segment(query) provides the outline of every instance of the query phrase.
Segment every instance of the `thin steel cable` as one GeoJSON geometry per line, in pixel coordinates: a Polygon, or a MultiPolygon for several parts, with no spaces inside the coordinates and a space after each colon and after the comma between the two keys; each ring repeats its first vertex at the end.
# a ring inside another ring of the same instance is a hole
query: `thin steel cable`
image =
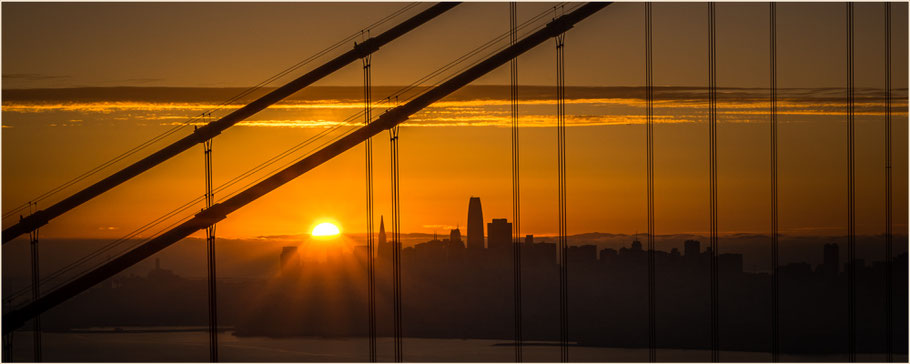
{"type": "Polygon", "coordinates": [[[31,203],[37,203],[42,201],[98,173],[116,163],[127,158],[153,144],[177,132],[199,118],[200,117],[194,117],[170,129],[128,150],[64,183],[44,193],[35,197],[28,202],[4,213],[3,218],[4,219],[14,216],[16,213],[28,208],[31,203]]]}
{"type": "Polygon", "coordinates": [[[885,283],[885,312],[885,343],[887,362],[893,362],[893,273],[893,257],[892,249],[893,245],[892,224],[892,168],[891,103],[891,3],[887,1],[884,5],[885,47],[885,112],[886,116],[885,123],[885,240],[885,260],[886,264],[885,283]]]}
{"type": "MultiPolygon", "coordinates": [[[[200,201],[204,201],[205,194],[194,199],[137,229],[121,238],[116,240],[89,254],[63,267],[56,272],[46,277],[41,284],[43,286],[48,284],[54,279],[60,278],[66,273],[112,249],[129,241],[140,234],[188,209],[200,201]]],[[[221,191],[250,176],[256,171],[258,171],[277,162],[278,158],[274,157],[269,160],[224,184],[214,190],[215,193],[221,191]]],[[[339,129],[343,124],[339,124],[338,126],[324,131],[313,136],[289,150],[278,156],[287,155],[290,150],[296,151],[328,135],[327,131],[329,132],[339,129]]],[[[28,287],[17,292],[4,300],[10,302],[23,293],[28,291],[28,287]]],[[[266,177],[261,177],[246,185],[247,187],[266,177]]],[[[320,145],[323,146],[344,135],[341,135],[320,145]]],[[[139,245],[141,242],[128,246],[127,250],[139,245]]],[[[302,156],[287,164],[288,165],[304,157],[302,156]]],[[[106,262],[103,261],[92,267],[100,266],[106,262]]],[[[227,195],[228,198],[238,191],[232,193],[227,195]]],[[[193,216],[192,215],[185,217],[181,221],[193,216]]],[[[91,267],[83,271],[83,273],[89,271],[91,267]]],[[[59,286],[66,283],[66,281],[58,285],[59,286]]]]}
{"type": "Polygon", "coordinates": [[[779,259],[778,190],[778,145],[777,90],[777,32],[776,3],[770,2],[770,110],[771,176],[771,284],[771,311],[772,315],[771,326],[771,356],[772,362],[779,362],[780,348],[780,292],[779,259]]]}
{"type": "MultiPolygon", "coordinates": [[[[31,268],[31,284],[32,300],[36,300],[40,295],[40,289],[39,284],[40,280],[39,257],[39,230],[35,229],[30,232],[31,268]]],[[[42,339],[41,316],[37,314],[33,320],[33,353],[35,362],[42,362],[42,339]]],[[[31,204],[30,202],[29,209],[30,214],[33,213],[32,208],[33,205],[37,211],[37,203],[31,204]]]]}
{"type": "MultiPolygon", "coordinates": [[[[365,165],[366,209],[367,243],[368,252],[367,256],[368,274],[368,288],[369,352],[369,362],[377,362],[377,350],[375,281],[375,273],[374,256],[375,246],[373,232],[373,225],[374,221],[373,212],[374,207],[373,202],[372,138],[367,138],[365,142],[365,165]]],[[[368,124],[371,120],[371,55],[368,55],[363,58],[362,65],[363,63],[364,125],[368,124]]]]}
{"type": "Polygon", "coordinates": [[[569,362],[568,333],[568,302],[567,237],[566,214],[566,162],[565,154],[566,144],[565,129],[565,79],[564,54],[565,32],[556,37],[557,69],[557,101],[558,179],[559,228],[560,284],[560,334],[561,362],[569,362]]]}
{"type": "MultiPolygon", "coordinates": [[[[215,242],[216,226],[213,224],[206,228],[206,238],[208,297],[208,302],[210,354],[210,362],[218,362],[218,357],[217,290],[217,281],[215,253],[215,242]]],[[[213,144],[213,139],[209,139],[203,143],[205,163],[205,209],[209,208],[214,204],[213,181],[213,164],[212,160],[213,144]]]]}
{"type": "Polygon", "coordinates": [[[657,362],[656,341],[656,280],[654,207],[654,175],[653,156],[654,152],[653,133],[653,101],[654,97],[652,51],[653,44],[652,39],[652,3],[648,1],[645,5],[645,39],[646,99],[646,131],[647,203],[648,249],[648,354],[649,362],[657,362]]]}
{"type": "MultiPolygon", "coordinates": [[[[54,195],[79,182],[106,169],[116,163],[169,136],[183,128],[201,119],[204,115],[213,113],[233,104],[248,95],[289,74],[344,45],[349,43],[358,37],[362,31],[358,31],[335,43],[311,56],[306,58],[232,97],[222,102],[211,109],[204,111],[200,117],[193,117],[182,123],[146,141],[70,180],[32,199],[31,202],[39,202],[54,195]]],[[[421,3],[412,3],[369,25],[364,31],[375,29],[392,19],[412,9],[421,3]]],[[[13,216],[28,206],[28,204],[23,204],[3,214],[3,219],[13,216]]]]}
{"type": "MultiPolygon", "coordinates": [[[[79,265],[108,251],[114,247],[121,245],[138,235],[148,230],[166,220],[186,210],[192,205],[203,200],[205,196],[201,196],[141,227],[121,238],[65,267],[49,278],[59,278],[62,274],[72,270],[79,265]]],[[[344,126],[350,121],[363,113],[363,111],[349,117],[340,124],[319,133],[268,160],[214,189],[213,193],[219,193],[271,165],[282,159],[322,138],[344,126]]],[[[249,183],[239,190],[226,194],[224,198],[228,198],[241,190],[267,177],[263,176],[249,183]]],[[[525,22],[519,29],[532,25],[534,21],[539,19],[549,11],[545,11],[531,20],[525,22]]],[[[468,57],[460,57],[460,61],[451,63],[441,68],[447,70],[464,61],[468,57]]],[[[486,49],[490,46],[482,46],[469,53],[469,55],[477,54],[479,50],[486,49]]],[[[344,136],[340,135],[322,144],[323,146],[344,136]]],[[[466,69],[479,62],[479,60],[461,68],[466,69]]],[[[289,162],[286,166],[305,156],[301,156],[294,161],[289,162]]],[[[438,75],[440,72],[435,72],[430,75],[438,75]]],[[[420,80],[426,80],[432,77],[425,77],[420,80]]],[[[14,297],[5,300],[10,302],[14,297]]],[[[506,48],[506,44],[499,48],[506,48]]],[[[199,117],[205,117],[206,113],[199,117]]],[[[99,266],[105,262],[100,262],[99,266]]],[[[90,268],[82,272],[87,272],[90,268]]],[[[185,217],[182,221],[189,217],[185,217]]]]}
{"type": "Polygon", "coordinates": [[[402,246],[400,230],[400,211],[399,188],[398,145],[399,129],[397,125],[388,130],[390,134],[392,197],[392,205],[393,211],[392,215],[393,245],[393,288],[394,302],[393,306],[394,324],[394,354],[395,362],[403,362],[402,341],[402,322],[401,317],[402,313],[401,290],[401,250],[402,246]]]}
{"type": "MultiPolygon", "coordinates": [[[[517,57],[510,60],[510,85],[511,125],[512,178],[513,238],[513,260],[514,330],[514,348],[515,362],[522,362],[522,307],[521,254],[520,201],[520,163],[518,108],[518,67],[517,57]]],[[[517,2],[509,2],[510,24],[510,46],[515,44],[518,38],[517,29],[518,24],[517,17],[517,2]]]]}
{"type": "MultiPolygon", "coordinates": [[[[438,68],[437,69],[386,97],[386,99],[393,99],[404,95],[420,86],[423,83],[451,69],[455,66],[503,41],[511,36],[511,31],[507,31],[497,36],[485,43],[459,57],[447,64],[438,68]]],[[[538,23],[542,20],[546,19],[546,15],[551,13],[551,9],[546,9],[517,27],[516,32],[524,31],[528,33],[535,31],[546,24],[544,23],[538,23]],[[533,27],[529,30],[525,30],[529,27],[533,27]]],[[[475,61],[472,65],[507,47],[508,44],[498,46],[491,52],[487,53],[486,57],[483,57],[475,61]]],[[[447,76],[439,79],[446,79],[471,66],[468,66],[451,73],[447,76]]],[[[567,3],[561,3],[555,7],[563,6],[567,3]]]]}
{"type": "Polygon", "coordinates": [[[716,64],[715,11],[715,3],[711,1],[708,5],[709,13],[709,123],[709,158],[710,192],[710,244],[711,248],[710,267],[711,313],[711,356],[712,362],[719,362],[719,335],[718,304],[719,299],[718,284],[718,239],[717,216],[717,147],[716,143],[717,135],[717,97],[716,64]]]}
{"type": "Polygon", "coordinates": [[[854,7],[852,2],[847,2],[846,8],[847,72],[847,88],[846,92],[847,106],[847,178],[848,244],[848,362],[856,362],[856,267],[855,244],[855,182],[854,115],[854,7]]]}

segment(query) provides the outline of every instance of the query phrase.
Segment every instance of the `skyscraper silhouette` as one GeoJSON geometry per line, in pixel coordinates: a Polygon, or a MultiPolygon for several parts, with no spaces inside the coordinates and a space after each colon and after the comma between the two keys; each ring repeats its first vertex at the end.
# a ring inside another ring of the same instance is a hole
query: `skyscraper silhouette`
{"type": "Polygon", "coordinates": [[[449,240],[454,243],[462,244],[461,234],[460,230],[458,228],[450,230],[450,236],[449,240]]]}
{"type": "Polygon", "coordinates": [[[484,249],[484,238],[483,217],[481,203],[479,197],[471,197],[469,201],[469,205],[467,231],[467,249],[484,249]]]}
{"type": "Polygon", "coordinates": [[[502,252],[503,251],[509,252],[511,248],[511,242],[512,224],[507,221],[507,219],[494,219],[487,225],[488,241],[487,239],[488,249],[502,252]]]}

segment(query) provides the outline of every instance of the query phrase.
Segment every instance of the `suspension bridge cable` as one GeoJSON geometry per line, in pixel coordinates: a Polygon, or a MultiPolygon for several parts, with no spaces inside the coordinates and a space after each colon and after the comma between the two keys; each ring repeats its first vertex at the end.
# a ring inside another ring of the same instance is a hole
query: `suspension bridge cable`
{"type": "Polygon", "coordinates": [[[717,135],[717,97],[716,64],[715,12],[715,3],[711,1],[708,5],[709,13],[709,132],[709,158],[710,192],[710,243],[711,249],[710,266],[711,314],[711,354],[712,362],[719,362],[719,336],[718,303],[719,299],[718,284],[718,240],[717,217],[717,147],[716,143],[717,135]]]}
{"type": "MultiPolygon", "coordinates": [[[[209,331],[210,351],[210,362],[217,362],[218,358],[217,289],[217,281],[215,253],[215,242],[216,226],[213,224],[206,227],[206,245],[207,267],[209,331]]],[[[210,139],[203,143],[204,159],[205,163],[205,209],[209,208],[214,204],[213,181],[213,168],[212,157],[213,139],[210,139]]]]}
{"type": "Polygon", "coordinates": [[[569,362],[568,333],[568,302],[567,237],[566,214],[566,162],[565,151],[566,147],[565,126],[565,66],[564,54],[565,32],[555,36],[556,42],[557,64],[557,107],[558,183],[559,222],[560,290],[560,334],[561,362],[569,362]]]}
{"type": "Polygon", "coordinates": [[[780,288],[779,265],[779,236],[778,213],[778,149],[777,86],[777,32],[776,3],[771,1],[770,6],[770,115],[771,189],[771,302],[771,352],[772,362],[779,362],[780,348],[780,288]]]}
{"type": "Polygon", "coordinates": [[[647,202],[648,248],[648,352],[649,362],[656,362],[657,358],[656,351],[656,279],[654,209],[653,143],[653,102],[654,96],[652,50],[652,3],[648,1],[645,5],[645,34],[646,106],[646,154],[647,176],[646,186],[647,202]]]}
{"type": "MultiPolygon", "coordinates": [[[[407,93],[414,90],[428,80],[438,76],[470,58],[490,48],[506,39],[511,37],[511,30],[497,36],[483,44],[459,57],[447,64],[438,68],[432,72],[389,95],[387,98],[395,98],[399,96],[403,96],[407,93]]],[[[546,25],[538,23],[542,20],[546,19],[546,15],[550,14],[550,9],[547,9],[519,25],[516,30],[516,35],[527,28],[532,27],[528,32],[532,32],[546,25]]],[[[496,52],[506,47],[501,46],[493,49],[488,55],[496,52]]],[[[564,6],[567,3],[561,3],[555,7],[564,6]]],[[[450,77],[440,77],[440,79],[447,79],[450,77]]],[[[449,74],[455,74],[460,71],[456,71],[449,74]]]]}
{"type": "MultiPolygon", "coordinates": [[[[367,259],[368,277],[368,302],[369,362],[377,362],[377,354],[376,309],[375,286],[375,267],[373,225],[374,221],[373,212],[373,180],[372,147],[372,138],[367,138],[365,142],[365,168],[367,244],[368,250],[367,259]]],[[[366,55],[362,60],[363,68],[364,124],[368,124],[371,120],[371,55],[366,55]]]]}
{"type": "MultiPolygon", "coordinates": [[[[66,273],[116,247],[128,242],[140,234],[188,209],[194,204],[203,200],[203,195],[177,208],[124,236],[62,268],[53,274],[45,278],[43,285],[54,279],[60,278],[66,273]]],[[[290,155],[345,126],[357,117],[365,113],[365,111],[350,116],[336,126],[324,130],[228,181],[213,190],[213,193],[220,193],[233,186],[237,183],[274,164],[278,161],[290,155]]],[[[461,57],[455,62],[451,62],[439,69],[448,70],[470,58],[471,55],[475,55],[481,51],[487,49],[492,42],[488,42],[461,57]]],[[[242,190],[262,180],[265,176],[248,183],[241,188],[224,196],[230,197],[242,190]]],[[[549,9],[521,25],[519,29],[529,26],[536,20],[549,13],[549,9]]],[[[419,80],[426,81],[442,73],[437,70],[419,80]]],[[[27,286],[22,292],[15,293],[5,300],[10,301],[28,290],[27,286]]],[[[301,156],[274,171],[287,167],[305,156],[301,156]]],[[[477,63],[476,61],[468,65],[459,68],[459,72],[477,63]]],[[[103,264],[104,261],[83,271],[88,271],[103,264]]],[[[202,114],[199,118],[203,118],[208,114],[202,114]]],[[[141,243],[130,245],[128,249],[141,243]]],[[[332,140],[340,138],[345,135],[340,135],[332,140]]],[[[68,283],[67,280],[57,286],[68,283]]],[[[412,84],[419,86],[419,81],[412,84]]],[[[388,98],[402,92],[397,92],[388,98]]],[[[185,216],[184,220],[190,218],[185,216]]]]}
{"type": "MultiPolygon", "coordinates": [[[[155,137],[146,141],[72,179],[59,186],[33,198],[31,202],[39,202],[107,168],[113,164],[130,156],[150,145],[170,135],[205,116],[232,104],[246,96],[262,88],[288,74],[333,51],[356,38],[360,32],[352,34],[345,38],[285,69],[215,106],[215,108],[204,111],[201,117],[193,117],[155,137]]],[[[380,26],[392,19],[417,6],[420,3],[412,3],[377,21],[365,28],[364,31],[370,30],[380,26]]],[[[29,206],[27,202],[4,214],[2,218],[7,218],[29,206]]]]}
{"type": "MultiPolygon", "coordinates": [[[[202,113],[203,118],[207,113],[210,117],[212,113],[220,110],[227,106],[231,105],[246,96],[289,74],[344,45],[349,43],[364,31],[369,31],[410,10],[419,4],[415,2],[407,5],[379,20],[371,24],[359,32],[353,33],[347,37],[333,44],[311,56],[304,59],[295,64],[290,66],[268,78],[228,99],[215,106],[215,108],[207,110],[202,113]]],[[[180,125],[165,132],[158,136],[135,147],[105,163],[48,192],[37,197],[33,201],[37,202],[44,198],[49,197],[48,194],[53,194],[57,192],[61,189],[80,181],[89,176],[94,174],[110,165],[118,161],[171,134],[194,121],[198,121],[201,118],[193,117],[180,125]]]]}
{"type": "Polygon", "coordinates": [[[886,291],[885,296],[885,339],[886,357],[888,362],[893,362],[893,274],[893,261],[892,248],[893,244],[892,225],[892,173],[891,98],[891,3],[887,1],[884,5],[885,47],[885,111],[886,116],[885,123],[885,240],[885,287],[886,291]]]}
{"type": "Polygon", "coordinates": [[[848,361],[856,362],[856,274],[855,235],[855,183],[854,116],[854,7],[852,2],[847,2],[846,7],[846,18],[847,79],[846,91],[847,111],[847,190],[848,230],[848,342],[848,361]]]}
{"type": "Polygon", "coordinates": [[[397,125],[389,129],[390,139],[391,160],[392,214],[392,229],[394,239],[393,244],[393,288],[394,302],[393,306],[394,326],[394,354],[395,362],[402,362],[403,358],[402,341],[403,337],[402,332],[402,327],[401,258],[402,243],[400,229],[400,214],[398,149],[399,129],[397,125]]]}
{"type": "MultiPolygon", "coordinates": [[[[36,300],[40,296],[39,289],[40,272],[39,265],[39,230],[35,229],[30,232],[31,270],[31,283],[32,301],[36,300]]],[[[33,320],[33,353],[35,362],[42,362],[42,338],[41,315],[36,315],[33,320]]],[[[31,214],[31,203],[29,210],[31,214]]]]}
{"type": "Polygon", "coordinates": [[[23,325],[25,321],[59,304],[165,248],[212,223],[224,220],[226,216],[360,143],[368,137],[398,125],[410,116],[492,70],[547,39],[561,34],[578,22],[609,5],[609,3],[587,3],[571,13],[563,16],[522,40],[425,93],[404,105],[399,106],[367,125],[352,132],[294,164],[251,187],[186,220],[174,224],[179,224],[133,250],[78,278],[33,302],[4,314],[3,333],[7,334],[23,325]]]}
{"type": "MultiPolygon", "coordinates": [[[[271,83],[347,43],[353,40],[364,31],[368,31],[377,27],[411,9],[419,3],[413,3],[400,9],[394,13],[372,24],[360,32],[355,33],[319,52],[291,66],[254,86],[202,113],[200,117],[194,117],[156,137],[139,145],[107,162],[102,164],[64,184],[41,195],[31,201],[37,202],[54,194],[99,172],[113,164],[130,156],[150,145],[172,134],[186,126],[199,120],[203,117],[221,109],[225,106],[230,105],[257,90],[271,83]]],[[[392,95],[394,97],[411,90],[422,82],[452,67],[443,67],[433,73],[392,95]]],[[[27,203],[3,214],[4,219],[11,216],[27,207],[27,203]]],[[[522,25],[522,28],[539,19],[545,12],[522,25]]],[[[476,52],[470,53],[463,57],[474,55],[488,47],[479,47],[476,52]]],[[[449,64],[453,65],[459,63],[463,59],[457,59],[449,64]]],[[[498,38],[487,43],[492,44],[496,42],[498,38]]]]}
{"type": "Polygon", "coordinates": [[[60,192],[65,189],[94,175],[114,164],[169,136],[185,127],[193,121],[198,120],[198,117],[194,117],[185,122],[170,129],[130,149],[68,181],[44,193],[33,198],[29,201],[5,213],[1,218],[5,219],[13,216],[18,212],[28,208],[30,204],[40,202],[60,192]]]}
{"type": "MultiPolygon", "coordinates": [[[[45,281],[56,278],[69,271],[74,267],[85,262],[90,259],[98,256],[144,232],[162,222],[186,210],[194,204],[202,200],[206,195],[194,199],[157,219],[139,228],[123,237],[80,259],[62,268],[50,276],[46,277],[45,281]]],[[[306,140],[246,172],[223,184],[214,190],[215,193],[222,191],[238,182],[267,167],[273,164],[278,160],[308,145],[345,124],[342,123],[334,128],[326,129],[322,132],[306,140]]],[[[11,296],[16,296],[20,294],[19,291],[11,296]]],[[[353,118],[353,116],[345,120],[346,122],[353,118]]]]}
{"type": "MultiPolygon", "coordinates": [[[[510,86],[511,126],[512,178],[513,238],[513,261],[514,331],[514,348],[515,362],[522,362],[522,310],[521,245],[520,210],[520,164],[518,105],[518,67],[517,57],[510,60],[510,86]]],[[[514,45],[518,40],[517,27],[517,2],[509,2],[510,34],[509,46],[514,45]]]]}
{"type": "Polygon", "coordinates": [[[4,230],[2,235],[4,244],[19,235],[36,227],[44,225],[52,219],[134,177],[196,144],[212,137],[252,115],[285,98],[330,73],[359,58],[365,53],[369,53],[428,21],[457,5],[457,3],[439,3],[427,9],[373,38],[317,68],[272,91],[252,102],[211,123],[199,128],[198,132],[187,136],[130,165],[84,189],[4,230]]]}
{"type": "MultiPolygon", "coordinates": [[[[99,249],[77,260],[62,267],[53,273],[44,277],[40,284],[41,287],[48,285],[55,279],[63,277],[64,274],[74,270],[80,265],[85,263],[126,242],[153,227],[181,212],[185,211],[196,203],[203,201],[204,197],[200,196],[195,199],[140,227],[121,238],[113,241],[99,249]]],[[[21,296],[29,291],[29,287],[24,288],[9,295],[9,296],[3,300],[9,303],[21,296]]],[[[63,282],[50,290],[63,285],[68,282],[63,282]]],[[[84,271],[91,270],[94,266],[84,271]]],[[[130,246],[128,249],[134,247],[130,246]]]]}

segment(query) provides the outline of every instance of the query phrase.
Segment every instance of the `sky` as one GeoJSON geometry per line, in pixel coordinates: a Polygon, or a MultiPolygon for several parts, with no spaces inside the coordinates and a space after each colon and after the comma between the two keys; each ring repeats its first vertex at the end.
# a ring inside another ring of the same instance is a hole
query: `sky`
{"type": "MultiPolygon", "coordinates": [[[[21,204],[223,100],[234,91],[222,88],[251,86],[402,7],[402,3],[2,3],[3,121],[3,211],[21,204]],[[140,86],[136,89],[25,92],[17,89],[140,86]],[[208,87],[179,93],[146,87],[208,87]]],[[[641,3],[617,3],[577,25],[567,36],[569,233],[645,231],[643,107],[640,98],[644,72],[643,9],[641,3]]],[[[843,3],[783,3],[778,5],[779,87],[791,89],[781,115],[781,226],[784,233],[836,235],[845,233],[844,120],[841,89],[845,82],[843,3]]],[[[414,116],[404,127],[401,144],[403,231],[432,233],[466,225],[468,197],[481,196],[485,219],[511,216],[508,89],[470,90],[414,116]]],[[[654,5],[654,81],[659,86],[688,87],[689,95],[659,88],[655,129],[656,216],[658,233],[707,232],[707,130],[703,95],[707,77],[707,11],[705,3],[659,3],[654,5]]],[[[305,233],[320,221],[335,221],[347,232],[364,232],[363,148],[358,147],[231,216],[219,228],[220,236],[236,238],[305,233]]],[[[766,233],[768,229],[768,130],[764,90],[728,90],[720,109],[719,146],[720,230],[724,233],[766,233]]],[[[53,221],[41,234],[53,237],[119,237],[202,193],[202,152],[196,148],[53,221]]],[[[556,172],[554,115],[555,53],[550,41],[519,57],[520,85],[546,87],[522,90],[522,226],[527,234],[556,233],[556,172]]],[[[359,110],[358,90],[328,96],[329,88],[314,88],[311,94],[280,104],[215,139],[215,183],[220,184],[359,110]]],[[[506,3],[465,3],[383,48],[372,57],[373,85],[403,86],[509,29],[506,3]]],[[[720,3],[717,7],[718,84],[728,88],[762,88],[768,85],[768,6],[762,3],[720,3]]],[[[859,233],[879,234],[882,227],[882,110],[874,89],[863,89],[857,131],[859,233]]],[[[907,136],[906,94],[907,64],[906,3],[896,3],[893,12],[893,87],[899,90],[895,120],[895,221],[899,230],[906,230],[907,136]]],[[[881,3],[856,4],[856,87],[882,88],[884,73],[881,3]]],[[[375,142],[377,214],[388,216],[388,140],[383,133],[375,142]]],[[[317,86],[361,86],[361,66],[357,62],[318,82],[317,86]]],[[[472,84],[508,85],[508,67],[501,67],[472,84]]],[[[550,3],[520,3],[520,22],[552,7],[550,3]]],[[[398,87],[376,90],[376,99],[398,87]]]]}

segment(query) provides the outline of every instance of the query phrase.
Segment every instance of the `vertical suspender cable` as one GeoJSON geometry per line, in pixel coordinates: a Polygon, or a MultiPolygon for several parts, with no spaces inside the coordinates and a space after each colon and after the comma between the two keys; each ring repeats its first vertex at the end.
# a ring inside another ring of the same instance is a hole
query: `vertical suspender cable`
{"type": "Polygon", "coordinates": [[[710,272],[711,310],[711,334],[712,362],[719,362],[718,290],[718,240],[717,217],[717,186],[716,133],[717,113],[716,50],[715,27],[715,3],[708,3],[709,12],[709,157],[710,191],[710,243],[711,249],[710,272]]]}
{"type": "MultiPolygon", "coordinates": [[[[37,228],[29,232],[30,239],[31,261],[31,274],[32,296],[32,300],[36,301],[40,295],[39,288],[40,273],[39,266],[39,247],[38,242],[39,232],[37,228]]],[[[41,322],[40,315],[36,315],[34,319],[33,344],[34,362],[42,362],[42,351],[41,322]]],[[[29,212],[32,213],[31,208],[33,204],[37,211],[37,203],[29,202],[29,212]]]]}
{"type": "MultiPolygon", "coordinates": [[[[512,174],[513,240],[513,247],[514,323],[514,348],[515,362],[522,362],[522,315],[521,250],[520,209],[519,158],[520,154],[519,147],[518,100],[518,70],[517,57],[510,59],[510,90],[512,133],[512,174]]],[[[514,45],[517,41],[517,2],[509,2],[510,16],[510,45],[514,45]]]]}
{"type": "MultiPolygon", "coordinates": [[[[207,269],[208,281],[208,300],[210,355],[210,362],[218,362],[218,343],[217,304],[217,292],[215,250],[215,223],[206,228],[207,269]]],[[[212,155],[213,139],[209,139],[203,143],[205,162],[205,196],[206,208],[210,208],[214,204],[213,185],[213,174],[212,155]]]]}
{"type": "Polygon", "coordinates": [[[885,226],[885,260],[886,264],[885,283],[885,309],[886,313],[885,317],[886,341],[885,345],[887,361],[893,363],[893,324],[892,320],[893,300],[893,268],[892,247],[893,243],[892,228],[892,180],[891,155],[892,151],[891,124],[891,2],[884,3],[885,11],[885,88],[885,112],[886,116],[885,125],[885,226]]]}
{"type": "Polygon", "coordinates": [[[848,359],[851,363],[856,361],[856,327],[855,306],[856,294],[855,219],[855,184],[854,149],[854,31],[854,11],[853,2],[846,3],[847,27],[846,45],[847,51],[847,88],[846,92],[847,106],[847,166],[848,238],[848,350],[848,359]]]}
{"type": "Polygon", "coordinates": [[[772,316],[771,325],[771,352],[772,362],[779,362],[780,346],[779,336],[780,332],[780,304],[779,257],[778,195],[778,157],[777,134],[778,130],[777,109],[777,80],[776,3],[771,1],[770,6],[770,116],[771,170],[771,275],[771,312],[772,316]]]}
{"type": "Polygon", "coordinates": [[[560,318],[561,362],[569,362],[568,343],[568,320],[567,243],[566,210],[566,168],[565,145],[566,141],[565,134],[565,89],[564,46],[565,32],[556,37],[557,63],[557,105],[558,161],[559,234],[560,278],[560,318]]]}
{"type": "MultiPolygon", "coordinates": [[[[375,271],[375,245],[373,231],[373,193],[372,138],[367,138],[365,142],[366,215],[367,239],[367,248],[368,288],[369,362],[377,362],[377,354],[376,341],[377,337],[376,328],[375,271]]],[[[364,95],[364,124],[368,124],[371,120],[371,55],[369,54],[362,58],[363,65],[364,95]]]]}
{"type": "Polygon", "coordinates": [[[392,215],[393,243],[393,293],[394,297],[393,301],[394,329],[394,352],[395,362],[403,362],[402,343],[402,322],[401,317],[402,313],[401,290],[401,252],[402,246],[400,228],[399,178],[398,159],[398,143],[399,127],[397,125],[389,129],[390,136],[391,158],[392,200],[392,205],[393,211],[392,215]]]}
{"type": "Polygon", "coordinates": [[[649,362],[656,362],[656,276],[655,248],[654,205],[653,147],[653,98],[652,55],[652,3],[648,1],[645,5],[645,37],[646,109],[646,159],[647,179],[646,184],[647,204],[648,250],[648,346],[649,350],[648,355],[649,362]]]}

